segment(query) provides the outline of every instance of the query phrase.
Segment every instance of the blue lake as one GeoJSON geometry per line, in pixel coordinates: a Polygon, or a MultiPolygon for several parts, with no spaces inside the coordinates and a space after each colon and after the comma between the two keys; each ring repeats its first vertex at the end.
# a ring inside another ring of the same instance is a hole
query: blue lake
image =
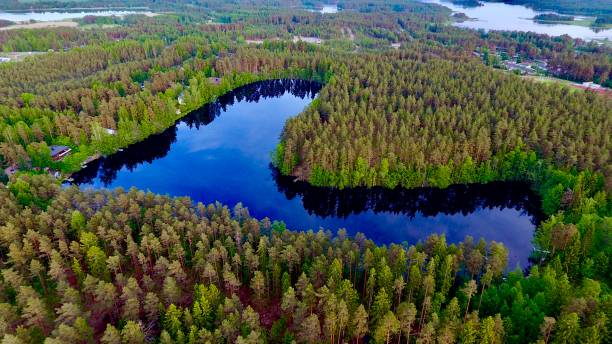
{"type": "Polygon", "coordinates": [[[612,29],[596,30],[590,27],[560,23],[540,23],[533,20],[536,15],[549,12],[540,12],[521,5],[507,4],[500,2],[490,2],[484,1],[480,2],[480,6],[469,6],[453,4],[451,0],[420,0],[425,2],[438,4],[446,7],[457,13],[463,13],[472,19],[454,25],[461,27],[474,29],[519,31],[532,32],[554,36],[568,35],[573,38],[579,38],[587,41],[594,40],[612,40],[612,29]]]}
{"type": "Polygon", "coordinates": [[[540,200],[526,185],[514,183],[495,183],[484,185],[457,185],[443,190],[428,188],[409,190],[404,189],[362,188],[340,190],[316,187],[279,175],[270,164],[270,154],[277,144],[286,119],[297,115],[313,100],[320,88],[319,84],[302,81],[277,80],[258,83],[241,88],[186,116],[174,126],[163,132],[113,155],[91,163],[88,167],[73,176],[74,182],[84,188],[136,188],[174,196],[187,196],[204,203],[220,202],[232,206],[240,202],[257,218],[268,217],[273,220],[283,220],[290,229],[303,230],[323,228],[333,230],[345,228],[350,236],[360,231],[378,244],[403,243],[414,244],[434,233],[445,234],[448,242],[460,242],[467,236],[502,242],[510,249],[509,266],[527,266],[533,233],[540,218],[540,200]]]}
{"type": "Polygon", "coordinates": [[[31,11],[27,12],[23,11],[18,11],[8,12],[0,11],[0,19],[20,23],[32,21],[46,22],[47,21],[55,21],[71,19],[77,19],[89,16],[113,16],[122,17],[128,15],[141,14],[153,17],[154,13],[142,10],[106,10],[102,9],[96,10],[84,9],[80,10],[67,11],[31,11]]]}

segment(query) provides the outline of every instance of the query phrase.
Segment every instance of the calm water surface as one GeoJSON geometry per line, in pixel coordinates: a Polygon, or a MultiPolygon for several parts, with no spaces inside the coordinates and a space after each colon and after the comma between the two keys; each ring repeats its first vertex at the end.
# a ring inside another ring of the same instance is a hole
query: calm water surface
{"type": "Polygon", "coordinates": [[[337,5],[323,5],[321,8],[317,9],[313,9],[311,8],[307,9],[308,11],[313,12],[317,12],[323,14],[333,14],[338,13],[339,10],[337,5]]]}
{"type": "Polygon", "coordinates": [[[358,188],[341,190],[313,187],[278,174],[270,165],[270,153],[276,146],[285,121],[301,112],[314,98],[321,86],[309,82],[285,80],[259,83],[242,88],[222,97],[216,102],[190,114],[168,130],[113,155],[95,162],[74,176],[75,182],[85,188],[91,187],[98,188],[132,187],[175,196],[189,196],[198,201],[209,203],[217,201],[232,206],[241,201],[254,217],[284,220],[291,229],[346,228],[350,236],[362,231],[369,238],[380,244],[407,242],[413,244],[433,233],[444,233],[449,242],[460,242],[466,235],[504,242],[510,248],[510,267],[527,266],[535,224],[539,221],[539,200],[525,184],[495,183],[486,185],[454,186],[444,190],[435,189],[395,190],[358,188]]]}
{"type": "Polygon", "coordinates": [[[102,10],[98,11],[84,10],[80,11],[54,11],[32,12],[4,12],[0,11],[0,19],[15,22],[27,22],[31,20],[40,21],[57,21],[67,19],[75,19],[82,18],[86,16],[122,16],[136,14],[141,14],[152,15],[152,12],[144,11],[113,10],[102,10]]]}
{"type": "Polygon", "coordinates": [[[597,32],[588,27],[564,24],[548,24],[536,23],[531,19],[538,14],[543,13],[531,9],[521,5],[511,5],[500,3],[482,2],[483,6],[471,7],[456,5],[446,0],[421,0],[425,2],[434,3],[450,8],[452,11],[465,13],[469,17],[475,20],[455,24],[460,27],[476,29],[495,30],[528,31],[555,36],[567,34],[571,37],[587,40],[600,39],[608,39],[612,40],[612,29],[609,29],[597,32]]]}

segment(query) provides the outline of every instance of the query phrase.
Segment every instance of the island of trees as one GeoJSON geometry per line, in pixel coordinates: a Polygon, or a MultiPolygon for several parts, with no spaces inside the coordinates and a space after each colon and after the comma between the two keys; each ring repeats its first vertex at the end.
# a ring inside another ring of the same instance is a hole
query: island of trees
{"type": "Polygon", "coordinates": [[[569,22],[574,20],[573,16],[554,14],[556,13],[545,13],[543,14],[539,14],[534,17],[534,20],[538,21],[561,22],[569,22]]]}

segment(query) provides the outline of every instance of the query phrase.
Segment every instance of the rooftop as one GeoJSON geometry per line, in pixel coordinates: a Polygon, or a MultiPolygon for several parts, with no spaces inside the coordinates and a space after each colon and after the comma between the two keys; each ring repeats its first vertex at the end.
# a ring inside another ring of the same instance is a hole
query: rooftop
{"type": "Polygon", "coordinates": [[[71,149],[70,147],[61,145],[54,145],[50,147],[51,151],[51,156],[56,156],[66,151],[70,151],[71,149]]]}

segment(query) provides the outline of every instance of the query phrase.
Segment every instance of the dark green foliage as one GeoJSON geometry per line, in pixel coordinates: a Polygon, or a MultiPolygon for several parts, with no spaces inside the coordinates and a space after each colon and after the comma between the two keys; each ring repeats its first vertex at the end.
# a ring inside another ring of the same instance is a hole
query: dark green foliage
{"type": "MultiPolygon", "coordinates": [[[[582,341],[602,342],[605,334],[609,268],[601,269],[609,253],[609,218],[584,213],[577,225],[566,223],[560,228],[561,215],[553,217],[537,232],[536,243],[549,252],[543,265],[533,267],[527,277],[519,270],[504,276],[508,252],[500,243],[475,242],[471,237],[457,245],[447,245],[444,236],[433,236],[417,246],[377,246],[365,239],[334,238],[327,232],[272,231],[272,235],[252,229],[267,223],[250,217],[237,208],[235,215],[222,205],[193,205],[188,198],[170,198],[139,191],[81,191],[76,188],[59,189],[47,176],[23,176],[0,190],[0,251],[5,258],[0,265],[0,317],[5,341],[15,335],[28,343],[47,336],[60,342],[97,340],[116,336],[110,323],[123,338],[159,337],[162,342],[195,340],[228,343],[260,339],[273,343],[298,342],[321,342],[362,338],[366,334],[395,341],[401,336],[414,339],[437,338],[441,341],[472,340],[477,342],[498,337],[512,343],[532,342],[544,338],[566,336],[582,341]],[[255,275],[263,276],[263,298],[254,296],[250,288],[234,287],[252,281],[255,275]],[[46,203],[44,209],[23,202],[23,192],[46,203]],[[559,230],[575,234],[555,236],[559,230]],[[139,223],[135,231],[129,223],[139,223]],[[476,263],[478,254],[484,258],[476,263]]],[[[568,209],[565,216],[571,217],[574,210],[568,209]]]]}
{"type": "MultiPolygon", "coordinates": [[[[381,185],[389,188],[425,186],[446,187],[452,183],[484,183],[494,180],[509,180],[524,179],[536,182],[543,177],[543,160],[561,167],[604,172],[609,188],[612,180],[607,167],[611,161],[608,153],[612,148],[609,133],[612,129],[609,115],[612,103],[609,98],[570,92],[566,89],[524,82],[518,78],[495,72],[478,64],[463,61],[455,63],[415,53],[403,53],[356,57],[347,62],[321,92],[319,105],[310,107],[303,113],[287,122],[275,160],[281,172],[291,174],[317,185],[327,185],[340,187],[381,185]],[[326,116],[322,117],[320,111],[326,105],[326,116]],[[556,120],[563,113],[564,121],[556,120]]],[[[553,204],[545,205],[545,210],[554,211],[558,208],[553,204]]]]}

